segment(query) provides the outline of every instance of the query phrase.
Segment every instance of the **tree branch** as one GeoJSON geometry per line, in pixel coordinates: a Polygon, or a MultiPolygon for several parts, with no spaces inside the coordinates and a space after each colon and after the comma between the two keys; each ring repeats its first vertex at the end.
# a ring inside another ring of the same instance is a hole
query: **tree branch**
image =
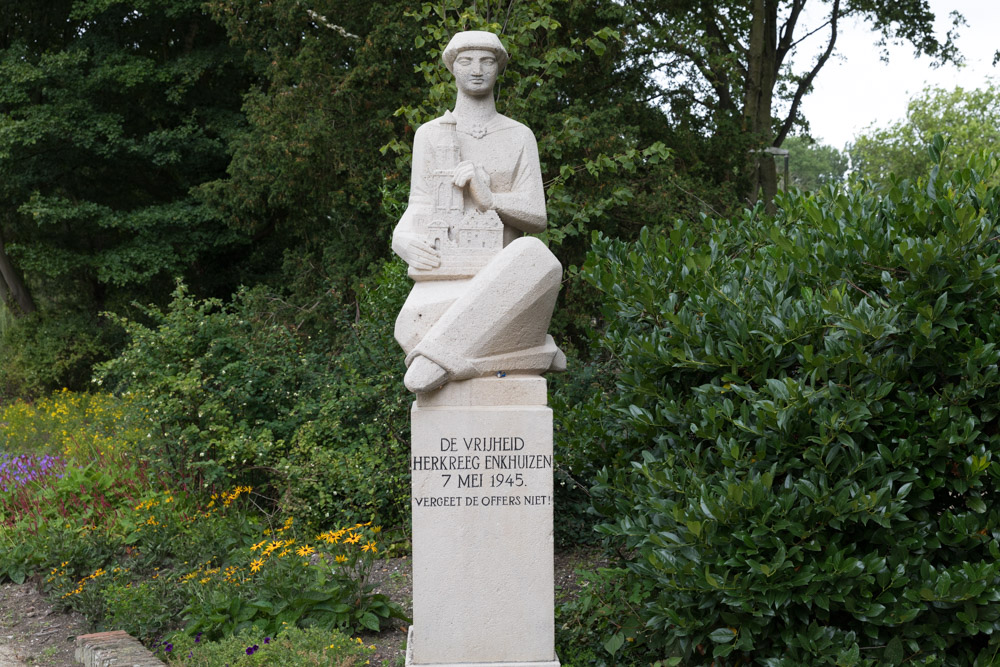
{"type": "Polygon", "coordinates": [[[806,0],[793,0],[790,13],[788,18],[785,22],[781,29],[781,33],[776,50],[776,55],[774,76],[777,80],[781,65],[784,59],[793,46],[792,39],[796,25],[806,0]]]}
{"type": "Polygon", "coordinates": [[[831,28],[830,38],[827,47],[807,76],[800,80],[792,101],[789,112],[777,134],[773,143],[774,146],[780,146],[787,135],[796,117],[802,99],[811,86],[818,72],[825,64],[833,52],[838,33],[838,22],[841,15],[840,4],[842,0],[833,0],[829,24],[831,28]]]}

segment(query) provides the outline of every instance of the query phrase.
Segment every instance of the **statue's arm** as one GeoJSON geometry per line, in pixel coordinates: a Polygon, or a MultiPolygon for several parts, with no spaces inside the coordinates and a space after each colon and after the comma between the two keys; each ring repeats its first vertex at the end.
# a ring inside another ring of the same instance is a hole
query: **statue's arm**
{"type": "Polygon", "coordinates": [[[426,163],[427,137],[426,125],[418,129],[415,135],[412,159],[410,193],[407,208],[394,228],[391,246],[393,251],[412,267],[419,269],[432,269],[440,265],[440,253],[424,239],[420,238],[416,232],[414,221],[415,212],[431,205],[431,195],[428,191],[424,171],[426,163]]]}
{"type": "Polygon", "coordinates": [[[493,206],[503,222],[529,234],[538,233],[544,230],[547,223],[544,190],[536,141],[530,130],[524,127],[521,143],[521,154],[517,166],[511,191],[504,193],[493,193],[493,206]]]}

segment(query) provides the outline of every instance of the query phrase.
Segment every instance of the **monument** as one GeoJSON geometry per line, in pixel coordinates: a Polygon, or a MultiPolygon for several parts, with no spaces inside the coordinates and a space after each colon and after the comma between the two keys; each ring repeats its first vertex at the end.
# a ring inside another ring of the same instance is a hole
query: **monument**
{"type": "Polygon", "coordinates": [[[396,321],[395,335],[406,354],[405,386],[417,396],[412,408],[413,624],[409,632],[406,665],[431,667],[558,667],[554,646],[552,463],[552,419],[543,372],[565,370],[566,359],[547,332],[561,279],[561,265],[541,241],[523,234],[542,232],[547,221],[536,142],[529,128],[496,112],[492,89],[508,55],[497,36],[487,32],[469,31],[456,34],[443,52],[444,63],[455,76],[458,94],[454,110],[420,127],[415,134],[409,202],[393,234],[392,249],[407,262],[414,286],[396,321]]]}

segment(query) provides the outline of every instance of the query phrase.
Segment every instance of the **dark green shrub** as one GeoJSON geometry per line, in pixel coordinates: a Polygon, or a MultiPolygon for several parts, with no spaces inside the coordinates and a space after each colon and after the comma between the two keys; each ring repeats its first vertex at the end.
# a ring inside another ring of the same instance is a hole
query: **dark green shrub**
{"type": "Polygon", "coordinates": [[[409,526],[409,407],[413,399],[402,383],[404,355],[393,338],[394,321],[411,286],[404,263],[398,260],[385,263],[369,282],[360,286],[361,297],[355,320],[347,326],[347,332],[339,349],[331,351],[330,369],[317,402],[320,406],[314,418],[300,428],[293,439],[288,460],[282,464],[294,483],[289,486],[287,510],[316,526],[373,520],[388,526],[409,526]]]}
{"type": "Polygon", "coordinates": [[[1000,659],[1000,398],[1000,349],[1000,189],[985,184],[998,167],[996,159],[946,175],[934,171],[926,183],[895,180],[878,187],[866,184],[780,199],[776,217],[748,210],[740,220],[684,222],[669,232],[644,231],[636,244],[597,238],[588,276],[608,296],[610,326],[603,344],[621,361],[619,411],[645,449],[633,465],[606,473],[596,491],[595,504],[608,520],[602,530],[636,552],[629,569],[656,586],[642,613],[649,633],[664,645],[651,659],[682,655],[684,665],[993,665],[1000,659]]]}
{"type": "Polygon", "coordinates": [[[182,285],[177,286],[167,312],[145,309],[154,327],[135,321],[119,320],[130,338],[123,354],[99,367],[96,381],[103,389],[132,395],[131,417],[148,434],[141,453],[157,472],[180,482],[219,483],[232,478],[248,479],[254,483],[268,481],[267,467],[285,454],[285,443],[317,407],[308,402],[318,391],[325,376],[326,360],[289,326],[271,316],[264,291],[241,291],[229,306],[216,299],[197,300],[182,285]]]}
{"type": "Polygon", "coordinates": [[[216,299],[196,300],[180,284],[167,311],[146,310],[155,326],[121,319],[130,339],[122,355],[100,366],[96,382],[104,389],[131,395],[130,418],[145,436],[139,454],[158,473],[180,484],[251,484],[288,512],[316,527],[372,519],[389,527],[408,522],[409,500],[408,478],[409,400],[402,382],[403,356],[392,336],[393,322],[409,288],[404,265],[398,261],[379,266],[370,283],[358,286],[363,298],[338,320],[328,323],[332,332],[316,338],[299,330],[278,298],[259,289],[239,292],[228,306],[216,299]]]}
{"type": "Polygon", "coordinates": [[[120,343],[120,332],[86,314],[69,310],[47,313],[35,313],[7,323],[0,338],[0,398],[9,397],[36,398],[61,388],[84,389],[89,385],[92,365],[109,357],[120,343]]]}
{"type": "Polygon", "coordinates": [[[630,453],[618,445],[625,439],[621,429],[627,426],[605,407],[614,394],[614,363],[604,359],[585,361],[571,356],[567,373],[546,376],[549,383],[549,404],[553,410],[554,428],[554,480],[555,540],[558,547],[595,543],[599,537],[593,528],[599,519],[591,510],[590,487],[597,481],[597,475],[603,468],[627,465],[630,453]]]}
{"type": "Polygon", "coordinates": [[[645,643],[648,639],[640,612],[655,583],[651,579],[639,577],[625,568],[599,568],[583,574],[581,588],[569,599],[557,607],[556,622],[556,635],[557,653],[562,664],[568,667],[599,667],[633,665],[647,667],[650,661],[644,659],[649,650],[645,643]]]}

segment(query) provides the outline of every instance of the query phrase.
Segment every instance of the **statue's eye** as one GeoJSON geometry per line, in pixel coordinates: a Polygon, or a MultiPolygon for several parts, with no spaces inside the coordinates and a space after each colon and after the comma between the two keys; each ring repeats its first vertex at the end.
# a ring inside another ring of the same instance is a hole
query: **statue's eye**
{"type": "Polygon", "coordinates": [[[458,59],[458,63],[463,65],[467,65],[471,63],[471,58],[465,57],[463,57],[458,59]]]}

